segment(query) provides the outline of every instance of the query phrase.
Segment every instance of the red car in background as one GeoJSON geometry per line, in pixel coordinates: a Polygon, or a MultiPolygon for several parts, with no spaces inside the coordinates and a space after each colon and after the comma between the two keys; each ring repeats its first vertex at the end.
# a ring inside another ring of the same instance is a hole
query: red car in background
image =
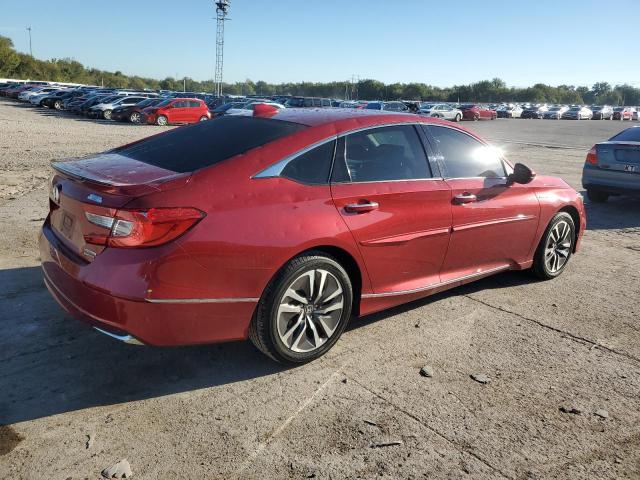
{"type": "Polygon", "coordinates": [[[45,283],[53,296],[69,313],[121,341],[162,346],[219,342],[250,338],[261,351],[280,362],[298,364],[313,360],[331,349],[353,316],[373,313],[507,270],[531,269],[541,279],[558,277],[578,247],[586,225],[582,197],[560,178],[537,176],[523,164],[510,164],[499,152],[469,131],[443,120],[415,115],[351,109],[271,109],[265,105],[250,116],[228,116],[159,134],[94,156],[52,164],[55,171],[50,188],[50,210],[38,239],[45,283]]]}
{"type": "Polygon", "coordinates": [[[459,107],[463,115],[463,119],[477,121],[483,119],[487,119],[494,120],[497,116],[497,111],[488,109],[489,108],[476,104],[464,104],[459,107]]]}
{"type": "Polygon", "coordinates": [[[161,126],[179,123],[194,123],[211,119],[211,114],[205,102],[202,100],[194,98],[171,98],[157,105],[143,109],[142,113],[145,119],[142,123],[156,124],[161,126]]]}
{"type": "Polygon", "coordinates": [[[613,119],[622,121],[627,120],[633,120],[634,109],[630,107],[615,107],[613,114],[613,119]]]}

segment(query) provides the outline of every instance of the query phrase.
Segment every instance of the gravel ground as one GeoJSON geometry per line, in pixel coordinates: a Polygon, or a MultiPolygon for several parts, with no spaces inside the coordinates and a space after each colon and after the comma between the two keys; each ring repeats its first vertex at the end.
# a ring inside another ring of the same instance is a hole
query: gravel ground
{"type": "MultiPolygon", "coordinates": [[[[96,479],[104,469],[126,457],[136,478],[182,479],[187,478],[378,478],[401,479],[434,478],[589,479],[640,478],[640,259],[640,201],[617,198],[604,205],[588,205],[589,223],[582,252],[573,258],[565,274],[551,282],[538,282],[525,272],[508,272],[399,308],[354,321],[335,348],[319,362],[287,370],[263,357],[248,343],[165,349],[121,345],[68,318],[50,297],[41,280],[35,243],[38,228],[47,211],[48,161],[99,151],[159,131],[154,127],[136,127],[81,120],[0,100],[0,445],[0,477],[15,479],[96,479]],[[488,384],[471,379],[474,374],[487,375],[488,384]],[[426,364],[433,376],[419,374],[426,364]]],[[[509,158],[526,163],[541,173],[560,175],[578,189],[586,148],[622,129],[620,122],[563,122],[535,120],[502,120],[464,124],[507,149],[509,158]]]]}

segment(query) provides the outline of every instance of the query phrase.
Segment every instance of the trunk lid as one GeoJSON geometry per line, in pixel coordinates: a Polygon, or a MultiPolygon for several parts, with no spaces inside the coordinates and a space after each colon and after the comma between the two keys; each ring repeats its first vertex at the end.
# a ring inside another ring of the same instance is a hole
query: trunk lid
{"type": "Polygon", "coordinates": [[[597,145],[598,165],[600,168],[626,172],[631,174],[636,173],[640,173],[640,142],[627,141],[627,142],[614,141],[610,142],[604,142],[597,145]]]}
{"type": "Polygon", "coordinates": [[[96,224],[96,216],[113,217],[119,208],[123,207],[134,199],[154,192],[181,187],[187,183],[190,177],[189,173],[181,174],[129,158],[114,152],[107,152],[91,157],[72,161],[56,162],[51,165],[55,171],[50,190],[50,222],[52,230],[67,247],[85,261],[91,262],[106,247],[87,242],[85,237],[108,235],[110,227],[96,224]],[[89,221],[88,215],[93,218],[93,222],[89,221]]]}

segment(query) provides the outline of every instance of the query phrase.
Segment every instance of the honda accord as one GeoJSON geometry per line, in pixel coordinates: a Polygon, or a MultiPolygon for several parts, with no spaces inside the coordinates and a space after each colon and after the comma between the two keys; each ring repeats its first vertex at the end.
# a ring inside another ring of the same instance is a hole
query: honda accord
{"type": "Polygon", "coordinates": [[[282,363],[303,363],[321,356],[335,344],[352,316],[366,315],[507,270],[529,270],[547,280],[560,275],[579,246],[586,222],[581,196],[558,177],[538,176],[523,164],[510,164],[501,153],[467,130],[440,119],[362,109],[275,109],[261,104],[252,117],[230,116],[169,131],[91,157],[54,163],[49,212],[39,240],[44,280],[53,297],[72,315],[125,342],[161,346],[221,342],[250,338],[261,351],[282,363]]]}

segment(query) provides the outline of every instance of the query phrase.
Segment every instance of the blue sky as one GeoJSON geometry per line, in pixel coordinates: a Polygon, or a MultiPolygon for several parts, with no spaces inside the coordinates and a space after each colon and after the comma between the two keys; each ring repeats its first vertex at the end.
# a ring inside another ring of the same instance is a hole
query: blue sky
{"type": "MultiPolygon", "coordinates": [[[[450,0],[446,1],[410,0],[231,0],[230,20],[226,28],[224,81],[263,80],[271,82],[298,81],[342,81],[354,75],[388,82],[424,82],[442,87],[498,77],[515,86],[526,86],[535,83],[589,85],[598,81],[640,83],[640,62],[636,59],[640,38],[640,0],[450,0]],[[626,25],[624,37],[612,34],[613,25],[626,25]]],[[[159,0],[113,0],[106,2],[83,0],[11,2],[5,1],[0,19],[0,34],[11,38],[19,51],[29,52],[27,25],[32,25],[34,55],[39,58],[72,57],[88,66],[157,78],[189,76],[199,80],[212,78],[215,60],[215,14],[212,0],[190,0],[182,2],[159,0]]]]}

